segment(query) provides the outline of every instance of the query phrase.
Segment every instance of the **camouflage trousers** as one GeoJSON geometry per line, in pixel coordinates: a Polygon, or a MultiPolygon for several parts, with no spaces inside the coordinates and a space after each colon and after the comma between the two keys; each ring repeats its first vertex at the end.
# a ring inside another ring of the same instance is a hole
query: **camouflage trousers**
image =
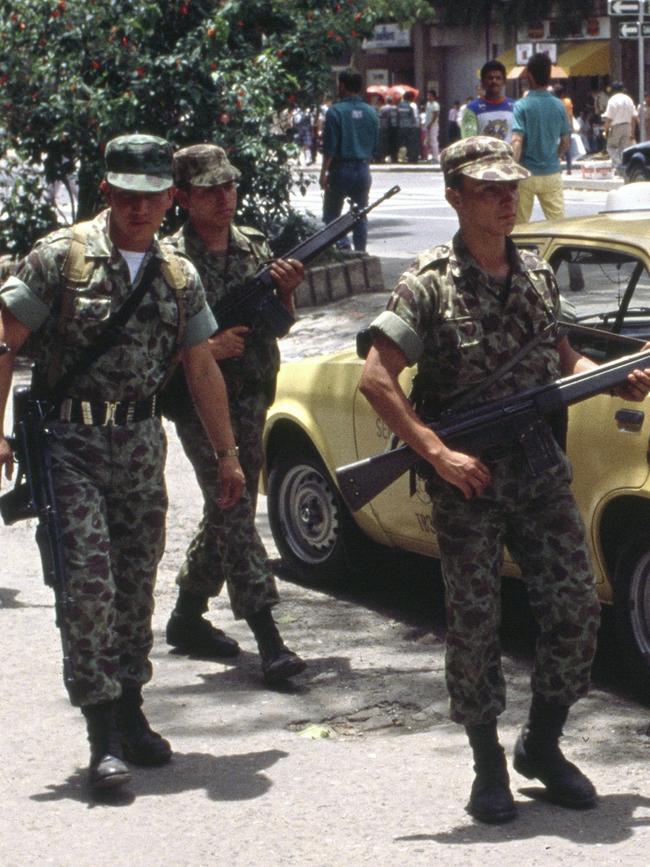
{"type": "Polygon", "coordinates": [[[446,593],[447,623],[446,677],[451,703],[451,719],[464,725],[487,723],[495,719],[505,708],[505,687],[498,634],[500,619],[500,577],[505,544],[519,566],[526,582],[531,608],[539,628],[531,689],[548,701],[569,706],[588,691],[591,665],[595,650],[600,613],[583,523],[569,486],[571,471],[567,457],[558,451],[558,463],[539,477],[533,479],[523,466],[523,457],[515,453],[489,464],[494,481],[482,496],[467,501],[459,490],[436,477],[428,486],[433,499],[433,521],[438,534],[446,593]]]}
{"type": "Polygon", "coordinates": [[[121,693],[121,684],[142,685],[151,679],[152,670],[149,655],[153,641],[151,625],[156,570],[164,549],[167,497],[164,480],[166,441],[158,418],[122,426],[91,426],[62,422],[54,425],[51,446],[54,483],[61,524],[62,540],[70,598],[66,620],[75,679],[73,703],[83,705],[116,699],[121,693]]]}
{"type": "Polygon", "coordinates": [[[218,595],[226,583],[234,617],[240,619],[279,602],[275,581],[267,566],[267,553],[255,526],[258,482],[263,460],[262,435],[268,401],[262,392],[238,395],[230,393],[230,407],[232,426],[239,449],[240,462],[246,478],[246,486],[240,501],[230,509],[220,509],[216,502],[218,494],[217,461],[212,447],[195,412],[176,421],[176,429],[185,452],[192,464],[204,498],[203,516],[177,576],[177,584],[190,593],[205,597],[218,595]]]}

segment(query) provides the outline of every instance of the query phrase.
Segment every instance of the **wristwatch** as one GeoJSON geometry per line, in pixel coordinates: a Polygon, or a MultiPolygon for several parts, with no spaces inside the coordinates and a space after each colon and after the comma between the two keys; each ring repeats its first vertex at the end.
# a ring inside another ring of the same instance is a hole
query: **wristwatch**
{"type": "Polygon", "coordinates": [[[229,448],[217,450],[215,453],[217,458],[235,457],[239,457],[239,450],[238,446],[234,446],[229,448]]]}
{"type": "Polygon", "coordinates": [[[2,355],[11,351],[9,346],[5,343],[0,343],[0,355],[2,355]]]}

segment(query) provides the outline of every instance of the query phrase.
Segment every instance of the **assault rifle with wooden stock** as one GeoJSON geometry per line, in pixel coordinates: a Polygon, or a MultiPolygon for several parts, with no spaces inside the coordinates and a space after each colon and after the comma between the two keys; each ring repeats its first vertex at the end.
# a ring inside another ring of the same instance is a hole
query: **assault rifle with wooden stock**
{"type": "MultiPolygon", "coordinates": [[[[545,416],[565,407],[622,384],[633,370],[650,367],[650,351],[646,350],[619,358],[586,372],[565,377],[546,385],[522,391],[508,397],[483,403],[474,409],[443,415],[440,420],[429,425],[447,446],[471,452],[494,446],[521,445],[531,472],[537,476],[555,462],[555,454],[548,437],[545,416]]],[[[406,444],[389,451],[336,469],[336,477],[343,499],[352,511],[359,510],[418,462],[423,459],[406,444]]]]}
{"type": "MultiPolygon", "coordinates": [[[[295,320],[274,293],[275,286],[271,273],[271,265],[264,265],[241,290],[227,297],[213,308],[220,331],[239,325],[251,325],[256,319],[261,321],[275,337],[284,337],[288,332],[295,320]]],[[[394,186],[374,202],[363,208],[352,207],[349,212],[340,216],[283,255],[282,259],[294,259],[306,265],[323,251],[350,232],[371,210],[400,191],[400,186],[394,186]]]]}
{"type": "MultiPolygon", "coordinates": [[[[218,333],[236,326],[261,327],[277,338],[285,336],[296,321],[277,296],[269,264],[262,267],[243,287],[216,304],[213,309],[218,325],[218,333]]],[[[400,191],[400,186],[394,186],[382,196],[364,208],[352,207],[349,212],[340,216],[283,255],[283,259],[294,259],[306,264],[345,235],[374,208],[400,191]]],[[[157,404],[165,418],[175,420],[189,411],[192,404],[185,378],[182,364],[178,364],[159,395],[157,404]]],[[[238,364],[236,358],[220,362],[221,366],[231,367],[238,364]]]]}

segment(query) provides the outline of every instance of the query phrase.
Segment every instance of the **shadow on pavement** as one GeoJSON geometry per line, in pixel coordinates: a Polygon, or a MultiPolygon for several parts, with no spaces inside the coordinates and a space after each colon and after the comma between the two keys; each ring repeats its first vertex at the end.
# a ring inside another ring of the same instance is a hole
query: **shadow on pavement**
{"type": "MultiPolygon", "coordinates": [[[[517,840],[526,840],[542,837],[547,839],[551,828],[554,836],[574,843],[590,846],[615,845],[630,838],[636,829],[650,826],[650,816],[634,816],[635,811],[641,808],[650,809],[650,798],[634,793],[622,793],[600,797],[598,809],[586,811],[569,810],[536,801],[523,802],[518,799],[519,819],[507,825],[489,826],[479,823],[468,826],[463,825],[444,833],[423,833],[394,837],[394,842],[430,842],[445,845],[474,845],[484,843],[502,843],[506,834],[509,844],[517,840]]],[[[546,855],[552,858],[552,854],[547,851],[546,855]]]]}
{"type": "MultiPolygon", "coordinates": [[[[383,557],[376,558],[366,574],[356,573],[352,579],[336,585],[320,585],[317,589],[334,598],[362,606],[398,621],[411,628],[406,638],[416,641],[429,634],[442,643],[445,639],[445,620],[444,589],[439,561],[406,552],[385,549],[383,557]]],[[[500,636],[504,653],[527,664],[532,662],[537,632],[537,627],[529,606],[525,583],[519,579],[504,577],[502,581],[502,621],[500,636]]],[[[631,682],[626,661],[619,649],[610,606],[604,606],[597,652],[592,677],[594,685],[650,706],[650,698],[641,685],[631,682]]],[[[300,585],[307,586],[280,561],[275,561],[272,567],[279,576],[300,585]]]]}
{"type": "Polygon", "coordinates": [[[266,750],[258,752],[221,756],[197,752],[185,753],[175,752],[171,763],[162,768],[144,768],[132,767],[132,781],[126,788],[104,793],[101,797],[93,796],[87,788],[85,771],[77,771],[63,783],[48,786],[47,791],[30,796],[32,800],[40,803],[64,800],[75,800],[91,806],[129,806],[137,797],[179,794],[186,791],[203,789],[208,797],[215,801],[241,801],[261,797],[272,787],[272,782],[263,772],[289,754],[280,750],[266,750]]]}

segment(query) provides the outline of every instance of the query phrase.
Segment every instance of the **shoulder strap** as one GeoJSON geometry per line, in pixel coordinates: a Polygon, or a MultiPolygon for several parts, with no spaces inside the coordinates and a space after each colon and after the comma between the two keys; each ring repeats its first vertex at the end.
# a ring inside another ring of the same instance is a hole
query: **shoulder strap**
{"type": "Polygon", "coordinates": [[[82,222],[73,227],[70,245],[64,265],[63,274],[67,284],[83,285],[89,281],[94,267],[94,260],[85,258],[86,239],[90,222],[82,222]]]}
{"type": "Polygon", "coordinates": [[[122,328],[138,307],[149,289],[158,269],[158,260],[152,256],[146,267],[137,289],[133,291],[119,309],[109,319],[96,342],[89,346],[85,347],[76,361],[56,383],[50,387],[50,398],[56,400],[63,395],[74,378],[90,366],[107,351],[119,341],[122,328]]]}
{"type": "Polygon", "coordinates": [[[161,263],[161,272],[165,281],[174,294],[178,310],[178,325],[176,343],[177,349],[181,345],[185,334],[187,317],[185,306],[184,291],[187,285],[187,278],[186,273],[181,264],[180,258],[176,253],[172,245],[162,242],[161,246],[163,247],[166,257],[161,263]]]}

